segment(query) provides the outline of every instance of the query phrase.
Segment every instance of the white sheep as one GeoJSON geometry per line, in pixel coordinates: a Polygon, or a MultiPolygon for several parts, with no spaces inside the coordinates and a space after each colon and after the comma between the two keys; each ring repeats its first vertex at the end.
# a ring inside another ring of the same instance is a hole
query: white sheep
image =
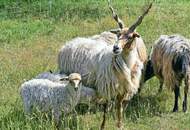
{"type": "Polygon", "coordinates": [[[47,79],[33,79],[26,82],[21,85],[20,93],[23,101],[24,105],[25,112],[29,114],[30,113],[32,112],[32,107],[37,107],[40,111],[45,112],[46,112],[50,110],[54,113],[53,114],[56,126],[59,126],[60,122],[60,117],[62,113],[63,110],[65,115],[66,114],[72,111],[73,109],[77,104],[80,97],[80,93],[81,85],[80,83],[81,79],[81,75],[77,73],[73,73],[68,76],[69,77],[64,77],[60,80],[68,80],[68,83],[63,83],[53,82],[47,79]]]}
{"type": "Polygon", "coordinates": [[[180,93],[179,90],[182,81],[184,78],[185,84],[184,92],[183,111],[186,112],[187,108],[187,95],[190,84],[190,40],[187,39],[182,36],[178,35],[173,35],[169,36],[165,35],[161,35],[159,39],[157,40],[156,41],[154,45],[150,56],[150,60],[148,62],[146,71],[145,76],[145,81],[156,75],[160,81],[160,90],[162,89],[163,83],[170,89],[174,92],[175,96],[175,100],[174,104],[173,111],[174,112],[178,111],[178,98],[180,93]]]}
{"type": "MultiPolygon", "coordinates": [[[[124,25],[123,25],[111,6],[110,7],[114,15],[114,19],[119,23],[120,29],[110,31],[113,33],[117,33],[117,35],[109,33],[104,33],[87,38],[76,38],[66,43],[61,49],[58,56],[58,62],[59,68],[62,73],[68,74],[73,72],[86,73],[90,73],[87,77],[82,79],[85,86],[89,86],[96,90],[97,94],[107,102],[116,97],[117,101],[117,114],[118,120],[117,127],[122,129],[122,120],[121,122],[123,107],[122,109],[123,101],[125,100],[129,101],[137,91],[139,87],[140,82],[143,69],[147,58],[146,53],[146,48],[142,39],[139,34],[135,32],[135,28],[140,25],[144,17],[148,12],[151,7],[151,4],[148,8],[130,28],[124,28],[124,25]],[[113,43],[116,43],[113,47],[113,43]]],[[[105,104],[104,114],[104,118],[100,129],[104,129],[106,116],[106,106],[105,104]]]]}
{"type": "MultiPolygon", "coordinates": [[[[82,84],[80,94],[80,98],[78,102],[78,104],[85,104],[89,106],[90,108],[95,105],[98,104],[102,104],[103,102],[104,101],[100,98],[98,96],[95,90],[89,87],[87,87],[83,85],[82,84]]],[[[65,74],[60,74],[59,72],[55,72],[49,71],[51,72],[44,72],[39,74],[34,78],[37,79],[47,79],[54,82],[63,82],[59,80],[62,79],[62,77],[68,76],[65,74]]],[[[89,74],[84,74],[80,76],[82,77],[83,78],[89,74]]]]}

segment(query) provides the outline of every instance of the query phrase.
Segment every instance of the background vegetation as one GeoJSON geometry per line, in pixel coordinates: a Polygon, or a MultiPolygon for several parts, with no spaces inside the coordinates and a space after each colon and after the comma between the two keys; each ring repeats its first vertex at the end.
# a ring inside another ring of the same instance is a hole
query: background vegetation
{"type": "MultiPolygon", "coordinates": [[[[90,36],[117,27],[109,11],[106,0],[0,0],[0,129],[4,130],[9,129],[39,129],[43,130],[48,129],[55,129],[50,117],[46,118],[41,114],[35,114],[30,117],[25,117],[21,100],[19,94],[19,87],[24,81],[30,79],[41,72],[57,69],[57,55],[60,48],[65,42],[75,37],[82,36],[90,36]]],[[[189,112],[185,113],[182,112],[181,108],[183,96],[183,87],[181,87],[180,111],[176,113],[171,112],[173,105],[173,93],[165,88],[163,92],[157,93],[159,82],[154,78],[147,83],[142,90],[142,92],[134,97],[129,106],[125,112],[125,125],[126,129],[135,130],[190,130],[190,116],[189,112]]],[[[151,46],[158,37],[162,34],[171,34],[178,33],[190,39],[190,23],[189,25],[190,17],[190,0],[155,0],[153,7],[148,15],[144,20],[138,31],[143,37],[149,51],[151,46]]],[[[129,26],[141,13],[146,4],[150,2],[149,0],[112,0],[114,9],[115,7],[119,15],[125,22],[129,26]]],[[[102,113],[99,111],[94,114],[78,114],[77,119],[69,118],[66,123],[71,129],[86,130],[98,130],[100,123],[102,113]]],[[[110,130],[115,129],[115,121],[114,110],[109,115],[109,119],[105,128],[110,130]]],[[[189,111],[190,109],[188,104],[189,111]]]]}

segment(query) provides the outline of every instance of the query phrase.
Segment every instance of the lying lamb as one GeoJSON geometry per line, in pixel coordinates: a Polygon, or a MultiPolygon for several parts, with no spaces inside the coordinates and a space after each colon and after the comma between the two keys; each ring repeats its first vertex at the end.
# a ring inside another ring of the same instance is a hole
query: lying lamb
{"type": "Polygon", "coordinates": [[[60,126],[60,117],[62,113],[61,111],[63,110],[65,114],[69,113],[77,105],[79,98],[80,100],[81,79],[81,75],[77,73],[73,73],[69,75],[69,76],[61,78],[60,80],[68,80],[69,82],[60,83],[58,82],[53,82],[47,79],[33,79],[26,82],[22,84],[20,91],[21,96],[24,103],[24,108],[26,113],[30,114],[33,106],[37,107],[41,112],[46,112],[50,110],[54,113],[53,114],[56,126],[60,126]]]}

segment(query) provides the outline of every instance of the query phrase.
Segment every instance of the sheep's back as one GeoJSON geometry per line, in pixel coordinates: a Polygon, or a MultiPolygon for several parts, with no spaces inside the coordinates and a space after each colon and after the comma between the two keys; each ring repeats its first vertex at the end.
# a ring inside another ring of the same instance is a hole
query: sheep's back
{"type": "Polygon", "coordinates": [[[34,78],[37,79],[47,79],[54,82],[59,82],[65,84],[69,83],[66,81],[60,81],[60,79],[67,76],[68,75],[58,73],[44,72],[39,74],[34,78]]]}
{"type": "Polygon", "coordinates": [[[91,37],[89,37],[90,39],[97,40],[101,40],[107,43],[108,44],[112,45],[115,44],[116,40],[117,42],[117,35],[110,32],[104,31],[106,32],[103,32],[99,35],[95,35],[91,37]]]}

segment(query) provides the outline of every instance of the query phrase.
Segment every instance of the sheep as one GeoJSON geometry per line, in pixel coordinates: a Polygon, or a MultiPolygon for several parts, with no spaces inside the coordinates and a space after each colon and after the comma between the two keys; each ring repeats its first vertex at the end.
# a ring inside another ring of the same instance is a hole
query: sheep
{"type": "Polygon", "coordinates": [[[68,76],[69,77],[64,77],[59,80],[66,80],[70,81],[68,83],[64,82],[64,83],[53,82],[47,79],[33,79],[23,83],[21,86],[20,90],[20,94],[22,98],[24,105],[24,109],[27,114],[30,114],[32,111],[32,107],[36,107],[37,108],[42,112],[47,112],[50,110],[52,111],[56,126],[59,127],[60,123],[60,117],[62,113],[62,109],[63,110],[65,114],[70,113],[77,104],[80,97],[81,81],[81,75],[77,73],[73,73],[68,76]]]}
{"type": "Polygon", "coordinates": [[[51,70],[48,72],[44,72],[39,74],[34,78],[37,79],[47,79],[54,82],[60,82],[60,79],[62,79],[62,77],[66,77],[68,75],[64,74],[60,74],[59,72],[52,72],[51,70]]]}
{"type": "Polygon", "coordinates": [[[159,80],[160,82],[160,89],[158,90],[162,90],[163,83],[170,89],[175,92],[174,93],[175,97],[174,103],[173,112],[177,112],[178,110],[178,98],[180,94],[179,89],[180,85],[184,78],[185,83],[184,94],[183,107],[183,111],[186,112],[187,110],[187,95],[190,83],[190,40],[187,39],[182,36],[175,34],[177,35],[169,35],[171,36],[165,35],[161,35],[158,40],[156,40],[151,53],[150,58],[148,62],[146,71],[145,76],[145,81],[149,79],[155,75],[159,80]]]}
{"type": "MultiPolygon", "coordinates": [[[[90,109],[91,107],[96,105],[97,104],[103,104],[103,103],[102,99],[98,97],[95,90],[91,88],[87,87],[83,85],[81,86],[80,97],[78,103],[79,104],[85,104],[89,106],[90,109]]],[[[50,71],[48,72],[44,72],[39,74],[34,78],[37,79],[47,79],[53,82],[63,82],[59,80],[62,79],[60,78],[67,76],[66,74],[61,74],[58,72],[54,72],[50,71]]],[[[80,76],[84,78],[87,75],[89,74],[84,74],[80,76]]]]}
{"type": "Polygon", "coordinates": [[[143,14],[143,15],[139,17],[137,21],[129,28],[124,27],[119,18],[116,14],[110,4],[109,6],[114,16],[114,18],[117,22],[120,28],[121,29],[113,30],[109,33],[108,32],[86,38],[75,38],[65,44],[60,50],[58,56],[58,67],[62,73],[66,73],[66,74],[74,72],[85,73],[90,73],[87,77],[82,79],[83,84],[90,87],[94,89],[98,95],[106,101],[104,111],[103,120],[101,125],[101,129],[104,129],[105,125],[106,117],[108,102],[116,98],[117,105],[117,119],[118,117],[117,126],[118,128],[122,128],[122,112],[123,110],[122,105],[124,100],[129,101],[138,90],[144,65],[147,59],[146,48],[142,39],[139,34],[135,31],[136,27],[140,25],[144,17],[148,12],[152,5],[151,3],[143,14]],[[114,45],[108,41],[114,41],[115,45],[114,45]]]}

